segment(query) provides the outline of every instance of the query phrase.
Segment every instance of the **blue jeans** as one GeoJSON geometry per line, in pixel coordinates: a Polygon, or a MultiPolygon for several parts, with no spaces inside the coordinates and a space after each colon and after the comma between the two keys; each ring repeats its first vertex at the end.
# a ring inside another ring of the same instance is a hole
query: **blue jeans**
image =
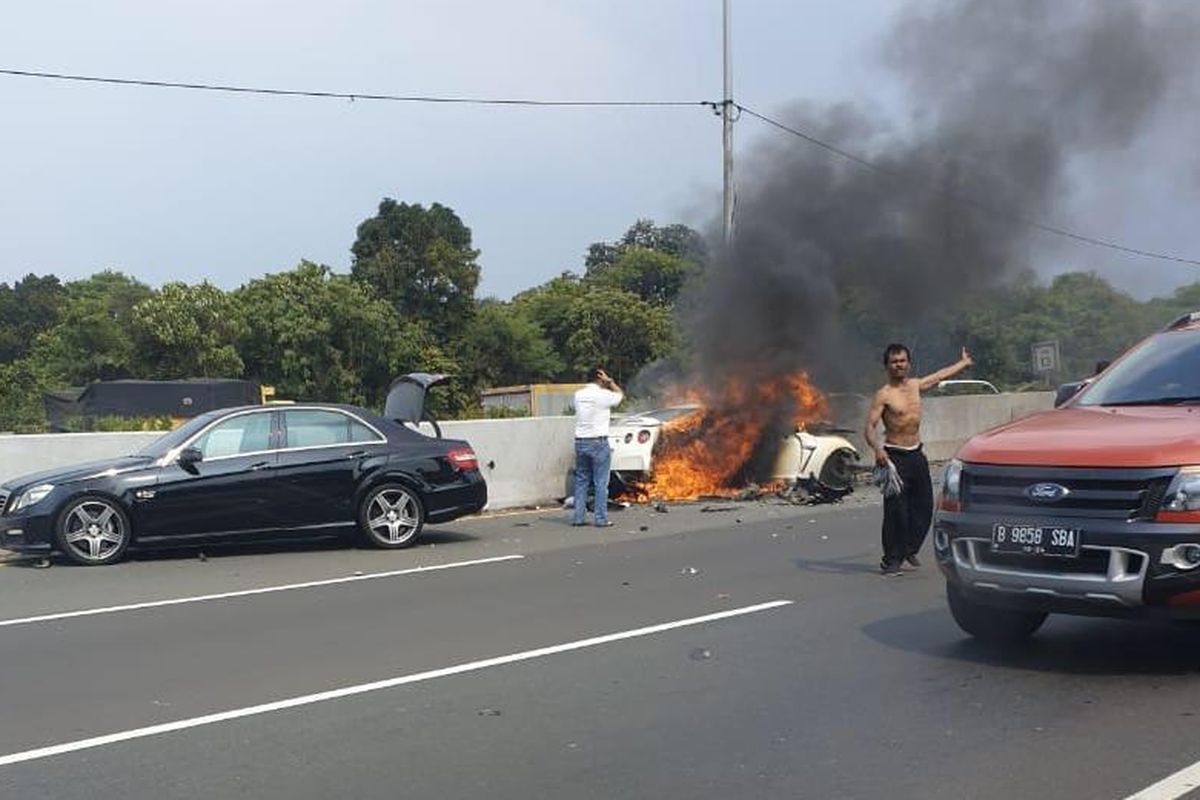
{"type": "Polygon", "coordinates": [[[594,519],[596,526],[603,526],[607,521],[607,505],[611,458],[611,450],[606,437],[575,440],[575,469],[573,523],[584,524],[586,516],[586,504],[589,482],[595,486],[594,519]]]}

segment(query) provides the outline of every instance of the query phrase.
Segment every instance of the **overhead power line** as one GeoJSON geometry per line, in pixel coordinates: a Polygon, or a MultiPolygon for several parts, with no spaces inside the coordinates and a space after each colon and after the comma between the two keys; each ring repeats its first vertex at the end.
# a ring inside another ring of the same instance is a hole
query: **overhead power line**
{"type": "MultiPolygon", "coordinates": [[[[0,68],[0,75],[71,82],[258,95],[393,102],[498,106],[622,108],[656,107],[671,108],[704,106],[719,113],[726,103],[709,100],[553,100],[529,98],[503,98],[386,94],[366,92],[341,92],[227,85],[221,84],[121,78],[0,68]]],[[[1132,247],[1082,234],[1000,209],[944,187],[934,187],[938,191],[960,202],[1037,230],[1091,245],[1138,256],[1200,267],[1200,260],[1132,247]]],[[[875,172],[893,177],[902,177],[896,172],[741,104],[731,103],[736,110],[875,172]]]]}
{"type": "Polygon", "coordinates": [[[689,100],[552,100],[525,98],[497,98],[384,94],[365,92],[340,92],[241,86],[218,84],[104,77],[0,68],[0,75],[62,81],[157,88],[168,88],[242,94],[302,97],[396,102],[510,106],[571,107],[672,107],[713,106],[715,101],[689,100]]]}
{"type": "MultiPolygon", "coordinates": [[[[1200,259],[1196,259],[1132,247],[1115,242],[1081,234],[1056,226],[1042,223],[1024,216],[995,207],[945,187],[934,187],[935,190],[955,200],[978,209],[1034,229],[1091,245],[1138,256],[1196,266],[1200,266],[1200,259]]],[[[745,106],[737,105],[738,111],[751,116],[767,124],[866,168],[887,176],[897,178],[904,177],[896,172],[779,121],[745,106]]]]}

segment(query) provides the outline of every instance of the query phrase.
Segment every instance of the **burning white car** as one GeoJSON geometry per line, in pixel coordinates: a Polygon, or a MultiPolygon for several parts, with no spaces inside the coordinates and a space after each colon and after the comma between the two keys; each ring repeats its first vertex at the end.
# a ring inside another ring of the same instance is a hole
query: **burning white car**
{"type": "MultiPolygon", "coordinates": [[[[794,481],[798,479],[815,479],[833,489],[848,489],[853,485],[855,467],[860,457],[854,445],[842,436],[802,428],[782,439],[769,478],[778,481],[794,481]]],[[[702,406],[689,404],[667,407],[628,415],[614,419],[609,435],[612,452],[611,469],[618,482],[627,486],[640,484],[655,477],[655,447],[665,426],[684,424],[688,416],[702,413],[702,406]]]]}

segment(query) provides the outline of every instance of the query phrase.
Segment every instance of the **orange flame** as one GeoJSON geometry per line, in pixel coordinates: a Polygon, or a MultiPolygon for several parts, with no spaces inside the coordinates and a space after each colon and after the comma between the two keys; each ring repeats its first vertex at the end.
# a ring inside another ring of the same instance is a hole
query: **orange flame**
{"type": "Polygon", "coordinates": [[[748,478],[747,471],[758,448],[774,444],[770,428],[778,426],[779,421],[770,418],[790,409],[790,424],[796,429],[815,419],[827,417],[828,409],[824,396],[811,383],[805,373],[797,373],[766,381],[731,383],[709,392],[686,387],[670,394],[673,401],[698,402],[702,407],[695,413],[665,423],[655,444],[652,479],[641,486],[642,499],[692,500],[707,496],[729,497],[738,493],[748,478]]]}

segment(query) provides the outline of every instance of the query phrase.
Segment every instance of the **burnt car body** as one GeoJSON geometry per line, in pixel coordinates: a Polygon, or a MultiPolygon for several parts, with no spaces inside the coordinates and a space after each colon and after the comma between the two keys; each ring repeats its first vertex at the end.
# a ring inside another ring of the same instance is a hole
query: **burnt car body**
{"type": "Polygon", "coordinates": [[[135,455],[21,476],[0,486],[0,547],[21,552],[60,552],[76,564],[95,565],[117,562],[130,545],[147,545],[208,537],[319,534],[355,528],[368,544],[388,549],[413,545],[426,523],[445,522],[483,509],[488,493],[473,450],[467,442],[423,436],[403,423],[354,406],[327,403],[240,407],[209,412],[156,440],[135,455]]]}

